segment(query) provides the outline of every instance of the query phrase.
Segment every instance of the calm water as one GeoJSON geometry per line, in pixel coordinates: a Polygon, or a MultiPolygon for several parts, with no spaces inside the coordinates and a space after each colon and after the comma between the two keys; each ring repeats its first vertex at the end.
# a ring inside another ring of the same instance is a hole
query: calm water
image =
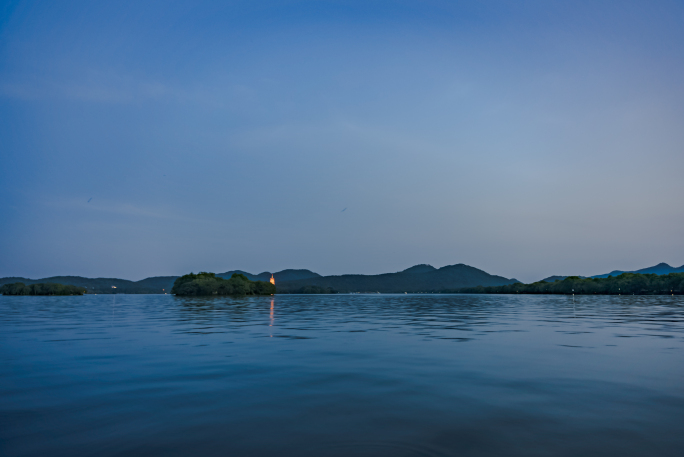
{"type": "Polygon", "coordinates": [[[0,456],[120,456],[152,455],[265,456],[678,456],[684,455],[684,299],[680,297],[573,297],[393,295],[284,296],[235,299],[189,299],[154,295],[83,296],[79,297],[0,297],[0,456]]]}

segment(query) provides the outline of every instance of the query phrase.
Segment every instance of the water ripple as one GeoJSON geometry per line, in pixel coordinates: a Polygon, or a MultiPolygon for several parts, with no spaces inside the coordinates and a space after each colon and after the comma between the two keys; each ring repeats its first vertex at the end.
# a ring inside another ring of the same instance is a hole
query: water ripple
{"type": "Polygon", "coordinates": [[[397,456],[565,455],[680,456],[684,443],[679,424],[684,423],[684,304],[682,297],[653,296],[588,297],[497,295],[370,295],[181,298],[167,295],[127,295],[68,297],[0,297],[0,454],[10,456],[226,455],[397,456]]]}

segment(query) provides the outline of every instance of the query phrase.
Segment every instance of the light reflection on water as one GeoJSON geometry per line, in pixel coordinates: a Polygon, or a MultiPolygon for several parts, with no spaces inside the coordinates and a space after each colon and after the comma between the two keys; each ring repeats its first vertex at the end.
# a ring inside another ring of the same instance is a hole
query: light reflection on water
{"type": "Polygon", "coordinates": [[[167,295],[102,295],[78,297],[0,297],[0,454],[4,456],[83,455],[263,455],[330,456],[637,455],[679,456],[684,448],[684,300],[680,297],[495,296],[475,295],[349,295],[230,298],[179,298],[167,295]]]}

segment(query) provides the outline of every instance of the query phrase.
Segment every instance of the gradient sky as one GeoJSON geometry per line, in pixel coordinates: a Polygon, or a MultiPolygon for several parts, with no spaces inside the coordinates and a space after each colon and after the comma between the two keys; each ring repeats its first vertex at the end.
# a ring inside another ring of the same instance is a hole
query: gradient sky
{"type": "Polygon", "coordinates": [[[397,2],[348,1],[3,2],[0,11],[0,276],[84,275],[133,279],[198,271],[309,269],[324,274],[393,272],[424,262],[438,267],[462,262],[495,274],[530,282],[554,274],[595,274],[646,267],[663,261],[679,267],[684,258],[684,1],[547,1],[397,2]]]}

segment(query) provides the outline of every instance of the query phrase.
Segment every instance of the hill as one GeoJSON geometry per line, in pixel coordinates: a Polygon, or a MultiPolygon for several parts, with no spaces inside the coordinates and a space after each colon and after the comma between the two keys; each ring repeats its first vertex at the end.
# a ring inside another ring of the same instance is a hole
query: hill
{"type": "Polygon", "coordinates": [[[417,265],[400,272],[375,275],[354,275],[322,276],[304,279],[280,282],[276,281],[279,293],[297,293],[305,287],[310,286],[326,289],[332,289],[340,293],[363,292],[397,293],[412,292],[438,292],[466,287],[503,285],[517,283],[517,280],[489,274],[476,268],[462,264],[457,264],[437,269],[429,265],[417,265]]]}
{"type": "MultiPolygon", "coordinates": [[[[672,273],[684,273],[684,265],[678,268],[673,267],[666,263],[661,263],[651,267],[644,268],[639,270],[631,271],[615,270],[609,273],[589,277],[592,278],[606,278],[610,276],[615,277],[625,273],[646,274],[666,275],[672,273]]],[[[549,282],[562,281],[570,276],[566,276],[554,275],[556,276],[551,276],[544,279],[541,281],[549,282]]],[[[585,276],[577,276],[580,278],[588,278],[585,276]]]]}
{"type": "Polygon", "coordinates": [[[603,278],[582,278],[575,276],[567,277],[561,281],[549,282],[541,281],[530,284],[517,284],[489,287],[477,287],[460,289],[460,293],[513,294],[533,294],[598,295],[684,295],[684,273],[670,273],[665,275],[630,273],[624,273],[620,275],[603,278]]]}
{"type": "MultiPolygon", "coordinates": [[[[274,280],[277,282],[290,281],[321,277],[321,275],[305,269],[288,269],[273,273],[274,280]]],[[[242,274],[250,280],[253,281],[269,281],[271,277],[272,272],[265,272],[255,275],[239,270],[235,270],[215,275],[228,280],[234,274],[242,274]]]]}
{"type": "Polygon", "coordinates": [[[665,275],[672,273],[684,273],[684,265],[677,268],[673,267],[666,263],[660,263],[654,266],[641,269],[640,270],[630,271],[615,270],[609,273],[605,274],[592,276],[592,278],[605,278],[609,276],[618,276],[624,273],[648,274],[665,275]]]}
{"type": "MultiPolygon", "coordinates": [[[[567,278],[569,276],[563,276],[553,275],[555,276],[551,276],[544,279],[542,281],[551,283],[557,281],[561,281],[567,278]]],[[[587,278],[584,276],[577,276],[580,278],[587,278]]]]}
{"type": "Polygon", "coordinates": [[[153,277],[144,279],[140,281],[132,281],[115,278],[88,278],[77,276],[57,276],[53,277],[38,279],[34,279],[14,277],[6,278],[0,278],[0,285],[18,282],[21,282],[27,285],[41,283],[56,283],[86,288],[87,293],[106,294],[122,293],[133,294],[161,294],[170,291],[177,276],[153,277]]]}
{"type": "MultiPolygon", "coordinates": [[[[423,264],[414,266],[400,272],[375,275],[356,275],[322,276],[309,270],[301,269],[289,269],[273,273],[279,293],[366,292],[398,293],[409,292],[437,292],[475,286],[491,286],[517,283],[517,280],[492,275],[473,267],[462,264],[447,266],[438,269],[432,266],[423,264]]],[[[137,281],[132,281],[114,278],[88,278],[77,276],[57,276],[33,280],[26,278],[13,277],[9,278],[0,278],[0,284],[21,282],[28,285],[38,283],[50,282],[87,288],[87,293],[108,294],[116,293],[139,294],[156,294],[169,293],[178,276],[168,276],[152,277],[137,281]]],[[[271,272],[264,272],[256,275],[238,270],[215,274],[216,278],[230,279],[233,274],[241,274],[251,281],[270,281],[271,272]]]]}
{"type": "MultiPolygon", "coordinates": [[[[151,277],[138,281],[133,281],[115,278],[89,278],[77,276],[56,276],[47,278],[33,279],[18,277],[12,277],[0,278],[0,286],[13,283],[20,282],[27,285],[41,283],[57,283],[85,288],[90,294],[115,294],[119,293],[130,294],[157,294],[170,293],[175,281],[180,276],[165,276],[151,277]]],[[[274,273],[275,282],[320,277],[320,275],[309,270],[288,269],[274,273]]],[[[230,279],[234,273],[242,274],[252,281],[270,281],[271,272],[264,272],[256,275],[236,270],[215,275],[224,279],[230,279]]]]}

